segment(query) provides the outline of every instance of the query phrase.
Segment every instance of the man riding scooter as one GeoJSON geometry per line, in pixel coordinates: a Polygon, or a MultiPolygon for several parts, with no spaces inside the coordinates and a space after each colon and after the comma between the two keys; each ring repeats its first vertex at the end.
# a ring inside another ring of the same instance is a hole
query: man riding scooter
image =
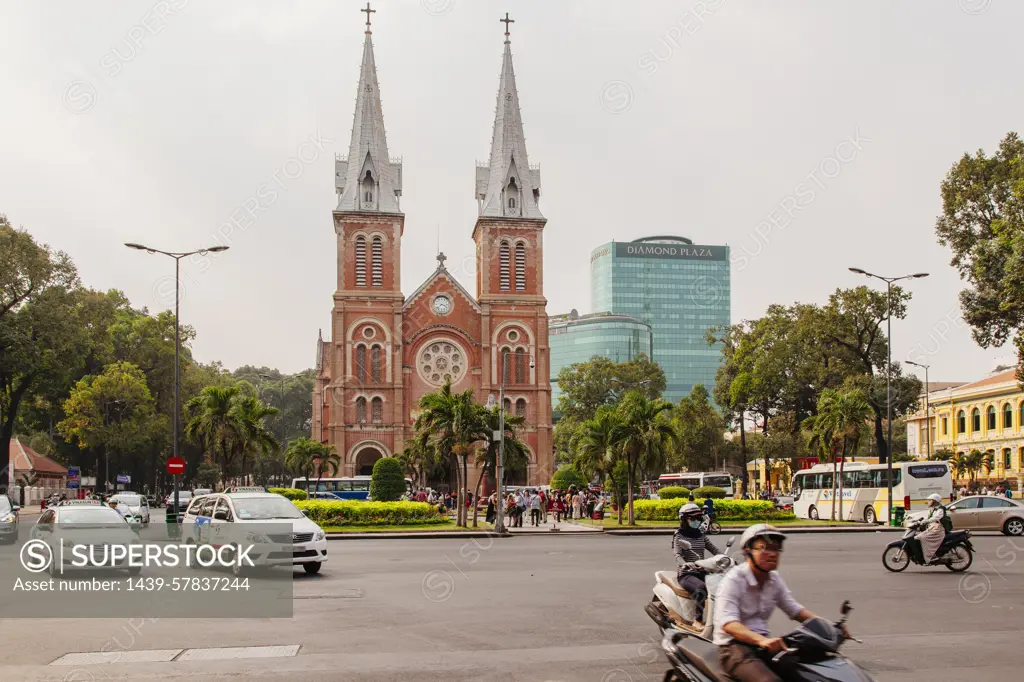
{"type": "Polygon", "coordinates": [[[672,544],[677,560],[677,583],[691,595],[696,607],[695,621],[699,624],[703,624],[705,606],[708,594],[704,570],[692,564],[705,558],[705,550],[711,551],[713,556],[722,553],[701,529],[703,524],[704,510],[696,504],[688,503],[681,506],[679,514],[680,526],[673,536],[672,544]]]}
{"type": "Polygon", "coordinates": [[[785,537],[784,533],[769,524],[755,524],[746,530],[740,538],[740,545],[747,562],[736,567],[727,574],[717,592],[717,600],[713,616],[714,628],[713,643],[718,645],[721,665],[730,677],[740,682],[781,682],[782,678],[766,663],[768,656],[788,650],[782,638],[769,637],[768,620],[775,608],[781,608],[792,620],[803,623],[816,616],[798,603],[777,571],[785,537]]]}

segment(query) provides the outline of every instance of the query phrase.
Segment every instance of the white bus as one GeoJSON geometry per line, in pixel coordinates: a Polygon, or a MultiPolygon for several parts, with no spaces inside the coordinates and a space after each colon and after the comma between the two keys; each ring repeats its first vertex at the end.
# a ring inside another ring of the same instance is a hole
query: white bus
{"type": "MultiPolygon", "coordinates": [[[[868,464],[860,462],[848,462],[844,468],[842,501],[836,500],[836,515],[840,520],[873,523],[888,517],[887,468],[885,464],[868,464]]],[[[893,462],[893,505],[905,507],[908,512],[916,505],[918,509],[925,508],[929,494],[937,493],[945,499],[952,499],[952,479],[948,463],[944,461],[893,462]]],[[[798,471],[792,479],[791,488],[794,498],[793,511],[798,518],[817,520],[831,518],[833,500],[838,493],[838,486],[833,483],[833,464],[820,464],[811,468],[798,471]]]]}
{"type": "Polygon", "coordinates": [[[705,486],[712,486],[725,489],[727,498],[734,496],[734,481],[732,475],[725,472],[682,472],[662,474],[658,480],[658,487],[679,486],[692,490],[705,486]]]}
{"type": "MultiPolygon", "coordinates": [[[[331,497],[347,500],[367,500],[369,495],[371,476],[355,476],[353,477],[324,477],[319,480],[319,486],[316,478],[308,482],[303,478],[294,478],[291,487],[296,489],[303,490],[308,493],[314,490],[319,493],[325,493],[321,497],[331,497]]],[[[406,478],[406,484],[407,494],[411,495],[413,491],[411,478],[406,478]]]]}

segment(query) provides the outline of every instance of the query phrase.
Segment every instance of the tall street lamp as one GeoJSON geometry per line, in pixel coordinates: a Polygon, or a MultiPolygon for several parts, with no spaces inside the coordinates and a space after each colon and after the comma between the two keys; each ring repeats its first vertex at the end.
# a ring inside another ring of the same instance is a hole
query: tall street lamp
{"type": "Polygon", "coordinates": [[[927,459],[932,460],[931,426],[930,415],[930,384],[928,376],[930,365],[915,362],[907,360],[905,363],[924,369],[925,373],[925,392],[926,408],[925,412],[926,436],[927,447],[926,452],[927,459]]]}
{"type": "MultiPolygon", "coordinates": [[[[499,534],[506,534],[507,530],[504,525],[504,504],[502,488],[504,444],[505,438],[505,410],[504,397],[507,359],[509,355],[529,357],[529,369],[535,369],[535,361],[533,355],[523,351],[516,352],[510,351],[503,351],[501,358],[501,376],[498,401],[499,411],[499,429],[498,433],[499,443],[499,449],[496,461],[496,503],[495,532],[499,534]]],[[[489,400],[489,404],[493,407],[493,403],[489,400]]]]}
{"type": "MultiPolygon", "coordinates": [[[[180,331],[179,316],[180,294],[180,259],[196,254],[218,253],[228,250],[228,246],[219,245],[187,252],[168,252],[135,243],[125,243],[126,247],[167,256],[175,260],[175,353],[173,427],[173,456],[178,458],[179,450],[180,377],[179,369],[180,355],[180,331]]],[[[179,510],[178,477],[173,475],[173,494],[175,515],[179,510]]]]}
{"type": "Polygon", "coordinates": [[[893,283],[900,280],[927,277],[930,273],[918,273],[896,277],[886,277],[877,275],[858,268],[850,267],[849,271],[886,282],[887,286],[887,340],[888,358],[886,370],[887,392],[887,407],[888,439],[886,456],[887,470],[888,514],[888,524],[891,525],[893,516],[893,503],[892,445],[893,441],[892,430],[892,406],[891,383],[892,347],[891,322],[891,288],[893,283]]]}

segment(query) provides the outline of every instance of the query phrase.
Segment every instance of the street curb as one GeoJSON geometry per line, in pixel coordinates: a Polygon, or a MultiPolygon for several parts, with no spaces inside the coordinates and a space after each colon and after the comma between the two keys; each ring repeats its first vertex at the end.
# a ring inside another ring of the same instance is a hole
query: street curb
{"type": "MultiPolygon", "coordinates": [[[[904,532],[906,528],[894,528],[883,526],[872,527],[867,526],[844,527],[840,526],[818,526],[814,527],[779,527],[779,530],[786,534],[857,533],[890,532],[904,532]]],[[[676,528],[638,528],[636,529],[605,529],[605,534],[610,535],[628,536],[645,535],[671,535],[675,533],[676,528]]],[[[746,528],[723,528],[720,535],[741,535],[746,528]]]]}
{"type": "Polygon", "coordinates": [[[494,538],[511,537],[490,531],[439,531],[435,532],[380,532],[326,533],[327,540],[383,539],[430,539],[437,538],[444,539],[463,538],[467,539],[482,538],[494,538]]]}

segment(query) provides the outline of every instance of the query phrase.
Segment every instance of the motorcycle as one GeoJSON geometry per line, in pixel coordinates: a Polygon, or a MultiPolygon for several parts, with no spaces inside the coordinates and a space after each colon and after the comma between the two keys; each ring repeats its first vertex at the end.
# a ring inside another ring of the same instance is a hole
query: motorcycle
{"type": "Polygon", "coordinates": [[[712,618],[717,590],[725,575],[737,562],[727,554],[735,539],[731,537],[726,544],[725,553],[693,563],[706,573],[705,582],[707,588],[708,596],[704,611],[705,623],[695,622],[697,606],[690,593],[681,587],[677,580],[676,573],[671,571],[659,571],[655,573],[654,597],[645,606],[645,611],[658,626],[663,635],[668,629],[710,638],[713,628],[712,618]]]}
{"type": "MultiPolygon", "coordinates": [[[[786,648],[774,656],[764,652],[764,660],[784,679],[797,682],[872,682],[872,678],[852,661],[838,653],[839,646],[847,639],[859,640],[846,636],[844,627],[851,608],[849,600],[842,604],[840,620],[833,624],[822,618],[808,620],[782,638],[786,648]]],[[[672,630],[665,632],[662,648],[672,667],[665,674],[662,682],[725,682],[730,680],[721,666],[717,646],[707,638],[672,630]]]]}
{"type": "Polygon", "coordinates": [[[906,569],[912,562],[919,565],[934,566],[942,565],[953,572],[965,572],[973,565],[974,549],[970,540],[971,532],[966,530],[948,532],[936,554],[936,559],[930,563],[925,560],[921,543],[917,537],[922,527],[922,520],[910,523],[901,539],[889,543],[883,552],[882,559],[883,567],[892,572],[900,572],[906,569]]]}

